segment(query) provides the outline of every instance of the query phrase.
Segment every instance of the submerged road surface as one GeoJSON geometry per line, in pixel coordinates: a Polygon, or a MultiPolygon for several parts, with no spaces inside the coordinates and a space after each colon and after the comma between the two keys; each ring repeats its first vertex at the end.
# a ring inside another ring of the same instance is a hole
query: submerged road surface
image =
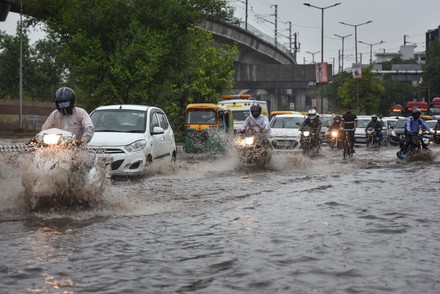
{"type": "Polygon", "coordinates": [[[0,153],[0,293],[440,293],[440,190],[439,147],[433,146],[434,161],[403,162],[397,159],[395,146],[372,151],[359,146],[352,160],[342,160],[342,151],[323,147],[320,157],[308,158],[299,154],[275,154],[269,167],[259,170],[241,168],[234,157],[181,156],[173,167],[152,170],[142,178],[108,180],[101,205],[86,210],[76,209],[65,211],[29,212],[23,203],[22,173],[28,159],[18,153],[0,153]]]}

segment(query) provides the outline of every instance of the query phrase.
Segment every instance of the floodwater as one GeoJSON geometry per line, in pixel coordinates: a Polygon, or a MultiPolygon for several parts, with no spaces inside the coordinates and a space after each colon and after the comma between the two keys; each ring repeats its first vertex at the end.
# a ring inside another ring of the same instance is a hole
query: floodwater
{"type": "Polygon", "coordinates": [[[300,153],[275,155],[269,167],[262,170],[241,169],[234,157],[212,158],[204,156],[181,156],[173,167],[154,170],[141,178],[108,180],[101,205],[93,208],[43,212],[29,212],[22,202],[21,174],[27,162],[17,153],[0,153],[0,293],[440,293],[440,192],[439,147],[432,146],[433,161],[404,162],[397,159],[395,146],[372,151],[360,146],[352,159],[342,160],[342,151],[323,146],[321,156],[314,158],[303,157],[300,153]]]}

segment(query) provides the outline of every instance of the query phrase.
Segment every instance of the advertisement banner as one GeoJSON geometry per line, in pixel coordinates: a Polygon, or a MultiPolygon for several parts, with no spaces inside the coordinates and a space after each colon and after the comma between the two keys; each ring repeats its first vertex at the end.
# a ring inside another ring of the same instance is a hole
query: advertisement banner
{"type": "Polygon", "coordinates": [[[352,74],[353,78],[362,78],[362,68],[360,63],[353,63],[352,66],[352,74]]]}
{"type": "Polygon", "coordinates": [[[326,62],[321,62],[323,63],[317,63],[316,62],[315,67],[316,83],[328,83],[328,67],[326,62]]]}

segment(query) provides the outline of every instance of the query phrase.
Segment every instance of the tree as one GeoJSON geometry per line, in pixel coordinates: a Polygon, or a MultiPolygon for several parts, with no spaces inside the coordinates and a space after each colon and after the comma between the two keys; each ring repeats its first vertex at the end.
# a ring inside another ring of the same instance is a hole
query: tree
{"type": "Polygon", "coordinates": [[[377,78],[371,71],[371,67],[367,68],[362,68],[362,78],[358,79],[347,79],[341,86],[338,91],[344,105],[357,105],[356,110],[359,113],[380,113],[380,104],[381,98],[385,90],[384,88],[383,81],[377,78]],[[358,88],[358,101],[356,101],[356,96],[357,86],[358,88]],[[355,103],[358,102],[358,105],[355,103]]]}
{"type": "Polygon", "coordinates": [[[440,96],[440,41],[433,41],[430,45],[427,51],[427,55],[426,64],[424,65],[424,69],[422,77],[423,77],[423,83],[422,83],[425,87],[429,89],[430,93],[430,97],[440,96]]]}
{"type": "Polygon", "coordinates": [[[123,103],[146,104],[158,106],[170,112],[174,126],[179,124],[183,109],[189,101],[213,100],[232,84],[233,79],[232,64],[236,52],[230,47],[217,48],[208,33],[194,28],[208,16],[227,20],[230,16],[226,1],[204,0],[102,0],[98,1],[70,0],[68,6],[64,0],[41,0],[37,2],[28,1],[26,7],[35,17],[34,21],[45,20],[50,40],[64,45],[59,55],[65,63],[69,74],[66,82],[71,86],[74,85],[83,104],[89,110],[99,105],[123,103]]]}

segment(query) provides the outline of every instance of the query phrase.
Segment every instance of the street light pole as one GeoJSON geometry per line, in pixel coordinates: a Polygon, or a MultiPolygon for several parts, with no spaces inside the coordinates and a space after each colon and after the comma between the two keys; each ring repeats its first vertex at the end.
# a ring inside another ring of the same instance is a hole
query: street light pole
{"type": "Polygon", "coordinates": [[[370,47],[370,64],[374,63],[372,61],[372,47],[375,45],[381,44],[385,42],[382,39],[380,42],[374,43],[368,43],[360,41],[357,42],[367,45],[371,46],[370,47]]]}
{"type": "MultiPolygon", "coordinates": [[[[372,22],[371,20],[363,23],[357,24],[349,24],[344,22],[340,22],[341,24],[351,26],[355,28],[355,61],[356,65],[358,63],[357,44],[358,43],[357,38],[357,27],[371,23],[372,22]]],[[[359,105],[359,83],[357,78],[356,80],[356,106],[358,109],[359,105]]]]}
{"type": "MultiPolygon", "coordinates": [[[[323,64],[324,60],[324,10],[326,9],[340,5],[341,3],[338,2],[338,3],[324,7],[320,7],[313,5],[309,3],[303,3],[303,5],[321,10],[321,64],[323,64]]],[[[323,113],[323,88],[321,83],[321,85],[321,109],[321,113],[323,113]]]]}
{"type": "Polygon", "coordinates": [[[357,24],[349,24],[344,22],[340,22],[341,24],[354,27],[355,29],[355,59],[356,61],[354,62],[358,63],[357,45],[358,41],[357,40],[357,27],[371,23],[373,21],[368,21],[363,23],[357,24]]]}
{"type": "Polygon", "coordinates": [[[314,60],[314,55],[318,53],[320,53],[320,51],[313,52],[307,51],[305,52],[308,53],[312,55],[312,63],[314,64],[315,63],[314,60]]]}
{"type": "Polygon", "coordinates": [[[341,61],[342,73],[344,70],[344,42],[345,38],[346,38],[352,35],[352,34],[347,35],[343,36],[337,35],[339,34],[333,34],[337,37],[341,38],[342,40],[342,52],[341,61]]]}
{"type": "Polygon", "coordinates": [[[313,5],[309,3],[303,3],[303,5],[310,7],[316,8],[321,10],[321,50],[321,63],[324,62],[324,10],[326,9],[340,5],[342,3],[336,3],[332,5],[324,7],[320,7],[313,5]]]}

